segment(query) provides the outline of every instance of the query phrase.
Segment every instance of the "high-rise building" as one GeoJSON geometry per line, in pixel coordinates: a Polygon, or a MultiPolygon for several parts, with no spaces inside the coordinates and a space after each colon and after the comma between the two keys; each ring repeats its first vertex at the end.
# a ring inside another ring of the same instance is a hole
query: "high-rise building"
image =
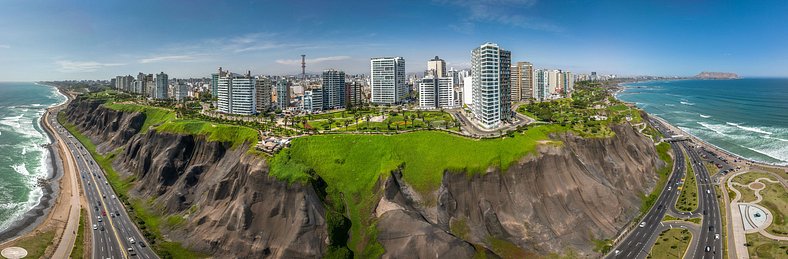
{"type": "Polygon", "coordinates": [[[532,89],[533,93],[532,92],[533,98],[537,101],[544,101],[549,96],[548,91],[549,88],[548,83],[549,74],[547,70],[542,69],[534,70],[533,79],[533,85],[532,89]]]}
{"type": "Polygon", "coordinates": [[[431,75],[427,75],[418,83],[419,91],[419,108],[424,109],[453,108],[455,107],[457,103],[455,99],[454,79],[451,77],[436,77],[431,75]]]}
{"type": "Polygon", "coordinates": [[[364,95],[362,90],[362,86],[361,82],[357,81],[345,82],[345,91],[346,107],[348,108],[362,105],[364,99],[364,95]]]}
{"type": "Polygon", "coordinates": [[[562,80],[563,86],[562,86],[564,97],[571,97],[571,93],[573,92],[574,88],[574,84],[575,80],[571,72],[568,71],[564,71],[562,75],[562,80]]]}
{"type": "Polygon", "coordinates": [[[333,109],[344,108],[346,103],[345,96],[345,72],[330,69],[324,71],[322,75],[322,87],[323,101],[322,99],[323,110],[329,110],[333,109]]]}
{"type": "Polygon", "coordinates": [[[180,80],[175,80],[175,87],[174,98],[178,101],[180,101],[188,97],[189,87],[184,81],[180,80]]]}
{"type": "Polygon", "coordinates": [[[225,113],[232,114],[251,115],[256,113],[256,92],[255,88],[256,84],[256,79],[252,77],[250,71],[243,75],[227,72],[224,77],[219,77],[217,86],[218,100],[218,111],[225,113]]]}
{"type": "Polygon", "coordinates": [[[496,44],[488,42],[473,50],[471,63],[472,67],[471,73],[472,77],[472,99],[473,97],[472,109],[474,116],[481,124],[484,128],[495,128],[500,126],[501,121],[509,120],[511,117],[511,91],[510,86],[511,52],[501,48],[496,44]]]}
{"type": "Polygon", "coordinates": [[[427,73],[424,74],[427,75],[432,75],[436,77],[447,77],[446,72],[446,65],[445,61],[441,59],[437,56],[434,57],[434,58],[428,61],[427,66],[427,73]]]}
{"type": "Polygon", "coordinates": [[[222,66],[218,68],[218,73],[215,73],[211,75],[211,94],[213,98],[217,98],[218,94],[218,78],[226,76],[227,71],[222,70],[222,66]]]}
{"type": "Polygon", "coordinates": [[[471,76],[464,76],[462,79],[463,83],[462,98],[462,105],[466,105],[470,108],[471,107],[473,102],[472,93],[473,93],[472,86],[473,86],[472,81],[473,81],[471,76]]]}
{"type": "Polygon", "coordinates": [[[528,100],[533,97],[533,92],[532,88],[533,84],[533,65],[529,62],[517,62],[517,64],[511,67],[511,85],[512,101],[524,101],[528,100]]]}
{"type": "Polygon", "coordinates": [[[165,99],[169,98],[168,93],[168,88],[169,84],[168,75],[163,72],[160,73],[156,75],[156,80],[155,87],[153,93],[152,98],[157,99],[165,99]]]}
{"type": "Polygon", "coordinates": [[[401,57],[379,57],[371,59],[371,64],[370,83],[371,87],[372,103],[389,105],[403,103],[408,92],[405,73],[405,60],[401,57]]]}
{"type": "Polygon", "coordinates": [[[323,107],[325,107],[323,98],[325,95],[321,88],[315,88],[313,89],[304,91],[303,102],[302,101],[303,106],[303,110],[307,112],[312,113],[318,112],[323,110],[323,107]]]}
{"type": "Polygon", "coordinates": [[[256,102],[257,108],[256,106],[257,113],[264,113],[269,111],[272,107],[272,91],[273,83],[271,79],[263,76],[256,77],[256,102]]]}
{"type": "Polygon", "coordinates": [[[276,83],[277,101],[277,108],[283,111],[289,107],[290,103],[290,86],[287,80],[281,77],[276,83]]]}

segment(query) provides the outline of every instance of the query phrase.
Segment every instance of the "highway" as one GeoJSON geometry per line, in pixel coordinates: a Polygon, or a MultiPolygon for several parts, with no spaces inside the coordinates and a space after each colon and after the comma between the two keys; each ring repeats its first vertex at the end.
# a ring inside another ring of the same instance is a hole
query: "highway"
{"type": "Polygon", "coordinates": [[[651,247],[650,241],[654,235],[658,235],[657,229],[660,229],[662,220],[668,208],[673,206],[678,198],[679,194],[675,187],[677,182],[683,177],[686,171],[683,152],[677,144],[672,143],[671,146],[674,156],[675,161],[673,167],[673,171],[657,200],[637,226],[631,230],[627,237],[611,250],[613,251],[605,258],[645,258],[650,251],[651,247]]]}
{"type": "Polygon", "coordinates": [[[88,223],[92,230],[95,225],[92,236],[92,258],[110,258],[114,259],[125,258],[144,258],[149,259],[158,258],[144,240],[142,234],[133,223],[121,202],[116,198],[116,194],[107,181],[104,173],[86,149],[66,130],[56,121],[55,116],[50,116],[50,123],[55,126],[57,132],[65,142],[76,160],[79,171],[79,178],[82,183],[83,191],[87,201],[88,223]],[[129,237],[134,240],[133,245],[129,237]]]}
{"type": "Polygon", "coordinates": [[[722,229],[719,207],[714,186],[706,167],[703,165],[703,161],[698,153],[702,150],[700,148],[692,147],[685,142],[681,143],[687,152],[699,185],[699,208],[704,215],[702,221],[700,235],[697,240],[699,242],[692,257],[705,259],[710,258],[722,258],[724,253],[722,243],[723,238],[721,233],[722,229]]]}

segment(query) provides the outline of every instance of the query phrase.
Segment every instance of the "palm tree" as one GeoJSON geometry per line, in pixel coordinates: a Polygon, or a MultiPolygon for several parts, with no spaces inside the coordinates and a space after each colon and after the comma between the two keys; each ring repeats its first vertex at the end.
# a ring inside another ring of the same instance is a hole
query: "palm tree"
{"type": "Polygon", "coordinates": [[[330,130],[331,130],[332,127],[334,122],[335,122],[333,118],[334,117],[330,117],[331,118],[328,118],[327,122],[328,122],[327,126],[329,131],[330,130]]]}
{"type": "Polygon", "coordinates": [[[366,124],[367,128],[369,128],[369,122],[371,118],[369,114],[365,116],[366,124]]]}

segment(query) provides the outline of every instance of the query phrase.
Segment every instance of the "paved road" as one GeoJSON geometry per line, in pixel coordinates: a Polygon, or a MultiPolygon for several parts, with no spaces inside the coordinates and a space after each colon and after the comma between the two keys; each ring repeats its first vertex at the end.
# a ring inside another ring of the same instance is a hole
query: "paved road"
{"type": "Polygon", "coordinates": [[[144,240],[140,232],[131,220],[121,202],[117,199],[114,191],[107,182],[104,173],[91,156],[79,142],[53,118],[49,118],[51,125],[56,125],[57,132],[65,142],[69,151],[76,159],[79,175],[88,204],[89,217],[88,221],[91,227],[95,225],[98,229],[93,231],[92,239],[93,249],[92,258],[147,258],[158,258],[144,240]],[[135,242],[131,244],[129,238],[133,238],[135,242]],[[129,252],[128,248],[132,248],[133,252],[129,252]],[[140,246],[144,243],[145,247],[140,246]]]}
{"type": "MultiPolygon", "coordinates": [[[[62,197],[62,201],[70,203],[68,220],[61,239],[53,254],[53,258],[67,258],[72,252],[76,238],[76,233],[78,230],[79,220],[81,211],[80,207],[79,188],[77,183],[78,171],[76,167],[76,160],[70,154],[67,147],[60,134],[55,133],[54,127],[49,124],[50,118],[54,117],[48,110],[43,117],[44,127],[53,134],[55,141],[54,145],[58,145],[58,149],[64,156],[60,159],[63,163],[63,182],[68,181],[69,188],[71,197],[68,198],[62,197]]],[[[66,193],[61,190],[61,195],[66,193]]],[[[59,111],[59,108],[52,111],[59,111]]],[[[55,213],[53,211],[49,213],[55,213]]]]}
{"type": "MultiPolygon", "coordinates": [[[[673,171],[668,181],[654,205],[643,218],[637,227],[633,228],[626,238],[618,244],[606,258],[645,258],[648,254],[653,243],[648,241],[661,232],[658,232],[662,220],[669,207],[674,206],[675,202],[678,198],[678,192],[674,187],[676,182],[682,178],[686,172],[685,167],[685,163],[676,162],[674,164],[673,171]]],[[[684,157],[683,153],[677,144],[671,144],[672,150],[674,154],[675,161],[684,161],[684,157]]]]}
{"type": "Polygon", "coordinates": [[[715,190],[714,185],[705,166],[703,164],[703,159],[699,156],[700,149],[691,147],[685,142],[683,142],[684,147],[687,151],[690,161],[699,183],[699,209],[702,209],[704,215],[699,239],[699,244],[694,254],[693,258],[723,258],[723,249],[721,231],[722,229],[721,216],[715,190]],[[706,249],[710,250],[707,253],[706,249]]]}

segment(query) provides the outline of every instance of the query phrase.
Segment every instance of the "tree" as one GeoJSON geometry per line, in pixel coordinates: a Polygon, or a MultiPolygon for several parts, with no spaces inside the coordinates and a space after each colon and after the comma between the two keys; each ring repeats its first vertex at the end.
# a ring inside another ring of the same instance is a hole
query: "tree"
{"type": "Polygon", "coordinates": [[[367,128],[369,128],[369,123],[371,118],[369,114],[365,116],[366,124],[367,124],[367,128]]]}
{"type": "Polygon", "coordinates": [[[331,118],[328,118],[327,122],[328,122],[327,126],[329,131],[330,130],[331,130],[332,127],[334,122],[335,122],[334,118],[333,117],[329,117],[331,118]]]}

